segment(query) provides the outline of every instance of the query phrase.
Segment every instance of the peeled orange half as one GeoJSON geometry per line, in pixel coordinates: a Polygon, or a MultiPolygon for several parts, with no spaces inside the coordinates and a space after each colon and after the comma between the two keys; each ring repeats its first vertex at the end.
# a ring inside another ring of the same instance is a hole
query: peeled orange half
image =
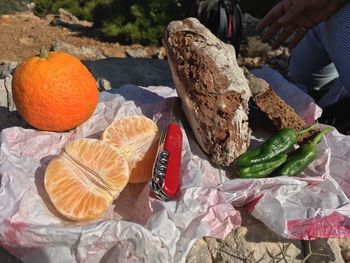
{"type": "Polygon", "coordinates": [[[50,162],[46,170],[44,181],[45,188],[54,206],[61,214],[70,219],[76,221],[85,221],[95,219],[103,215],[127,184],[129,179],[129,168],[126,160],[115,148],[99,140],[93,139],[77,139],[67,144],[59,155],[50,162]]]}
{"type": "Polygon", "coordinates": [[[122,119],[113,121],[105,130],[102,135],[102,140],[107,143],[113,146],[127,159],[131,172],[129,182],[132,183],[139,183],[149,181],[152,175],[152,171],[153,163],[156,157],[159,137],[159,131],[156,123],[152,120],[143,116],[129,116],[122,119]]]}

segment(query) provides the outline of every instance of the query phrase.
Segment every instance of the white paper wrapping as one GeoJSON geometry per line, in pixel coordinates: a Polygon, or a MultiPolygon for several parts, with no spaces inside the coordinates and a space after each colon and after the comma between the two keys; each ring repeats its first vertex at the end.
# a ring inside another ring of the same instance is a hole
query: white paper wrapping
{"type": "MultiPolygon", "coordinates": [[[[0,244],[25,262],[184,262],[187,254],[196,239],[203,236],[210,236],[223,239],[233,229],[241,224],[240,214],[233,206],[246,206],[254,216],[262,221],[275,232],[288,238],[309,239],[320,237],[344,237],[350,235],[350,207],[348,199],[350,192],[350,137],[339,134],[336,130],[326,135],[318,147],[318,159],[297,178],[282,177],[250,180],[237,179],[232,166],[227,169],[217,169],[212,166],[197,144],[191,132],[183,128],[184,136],[181,171],[182,175],[180,192],[173,201],[163,202],[149,196],[148,184],[128,185],[104,217],[99,220],[88,223],[76,223],[63,220],[51,204],[43,186],[43,178],[48,162],[59,153],[66,143],[79,137],[88,137],[99,138],[101,133],[113,120],[129,115],[144,115],[157,121],[159,127],[164,127],[170,109],[169,101],[165,98],[176,96],[176,92],[168,87],[150,87],[144,88],[128,85],[111,92],[100,92],[99,104],[94,114],[86,123],[74,130],[64,133],[45,132],[15,127],[2,130],[0,138],[0,244]]],[[[265,68],[252,72],[271,82],[270,78],[275,81],[273,88],[310,123],[320,115],[320,110],[310,98],[275,72],[265,68]]],[[[251,145],[260,143],[270,134],[262,128],[255,128],[251,145]]]]}

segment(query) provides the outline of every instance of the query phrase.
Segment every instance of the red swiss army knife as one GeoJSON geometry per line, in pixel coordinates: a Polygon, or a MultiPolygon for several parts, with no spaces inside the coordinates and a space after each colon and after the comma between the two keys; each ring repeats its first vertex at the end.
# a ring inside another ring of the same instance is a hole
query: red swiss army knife
{"type": "Polygon", "coordinates": [[[153,171],[152,178],[150,182],[150,191],[158,198],[165,201],[170,199],[175,196],[179,189],[180,185],[181,153],[182,155],[182,132],[179,124],[180,120],[181,104],[181,100],[177,97],[173,99],[172,110],[169,122],[166,128],[162,130],[161,137],[160,137],[157,155],[153,167],[153,171]]]}

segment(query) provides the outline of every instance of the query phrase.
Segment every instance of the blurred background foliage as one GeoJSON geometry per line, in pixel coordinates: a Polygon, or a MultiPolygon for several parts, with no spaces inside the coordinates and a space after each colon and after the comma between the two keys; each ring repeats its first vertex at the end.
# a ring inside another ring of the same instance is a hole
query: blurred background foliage
{"type": "MultiPolygon", "coordinates": [[[[139,43],[145,45],[159,45],[161,37],[167,24],[173,20],[185,17],[186,11],[185,4],[195,0],[34,0],[35,6],[34,13],[39,16],[44,16],[48,14],[54,14],[58,12],[59,8],[64,8],[80,19],[94,22],[94,27],[100,29],[106,40],[117,41],[123,44],[139,43]]],[[[279,0],[240,0],[243,12],[247,12],[256,17],[260,18],[279,0]]],[[[5,0],[0,0],[0,14],[22,10],[31,1],[5,0]]]]}
{"type": "Polygon", "coordinates": [[[30,2],[28,1],[5,0],[0,0],[0,15],[12,13],[19,11],[23,11],[27,9],[27,4],[30,2]]]}

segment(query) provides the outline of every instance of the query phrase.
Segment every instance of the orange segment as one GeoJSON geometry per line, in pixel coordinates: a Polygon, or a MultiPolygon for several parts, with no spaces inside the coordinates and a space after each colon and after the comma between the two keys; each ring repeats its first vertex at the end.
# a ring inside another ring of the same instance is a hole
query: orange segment
{"type": "Polygon", "coordinates": [[[98,140],[92,139],[78,139],[67,144],[59,156],[52,160],[49,164],[46,171],[44,180],[45,188],[53,204],[60,213],[70,219],[76,221],[83,221],[95,219],[104,214],[112,203],[127,184],[129,177],[129,170],[128,165],[124,157],[114,148],[98,140]]]}
{"type": "Polygon", "coordinates": [[[129,168],[124,157],[122,156],[112,147],[99,140],[91,139],[78,139],[68,144],[63,151],[64,156],[72,159],[84,167],[86,171],[90,172],[85,174],[89,175],[91,173],[94,175],[91,180],[95,179],[95,184],[101,185],[99,187],[106,188],[113,196],[114,200],[124,188],[128,181],[129,177],[129,168]]]}
{"type": "Polygon", "coordinates": [[[123,154],[127,160],[131,171],[129,182],[134,183],[146,182],[151,178],[153,162],[156,156],[158,145],[159,135],[159,131],[156,123],[147,117],[141,116],[129,116],[122,119],[112,122],[106,129],[102,135],[102,140],[112,145],[119,150],[119,152],[123,154]]]}

